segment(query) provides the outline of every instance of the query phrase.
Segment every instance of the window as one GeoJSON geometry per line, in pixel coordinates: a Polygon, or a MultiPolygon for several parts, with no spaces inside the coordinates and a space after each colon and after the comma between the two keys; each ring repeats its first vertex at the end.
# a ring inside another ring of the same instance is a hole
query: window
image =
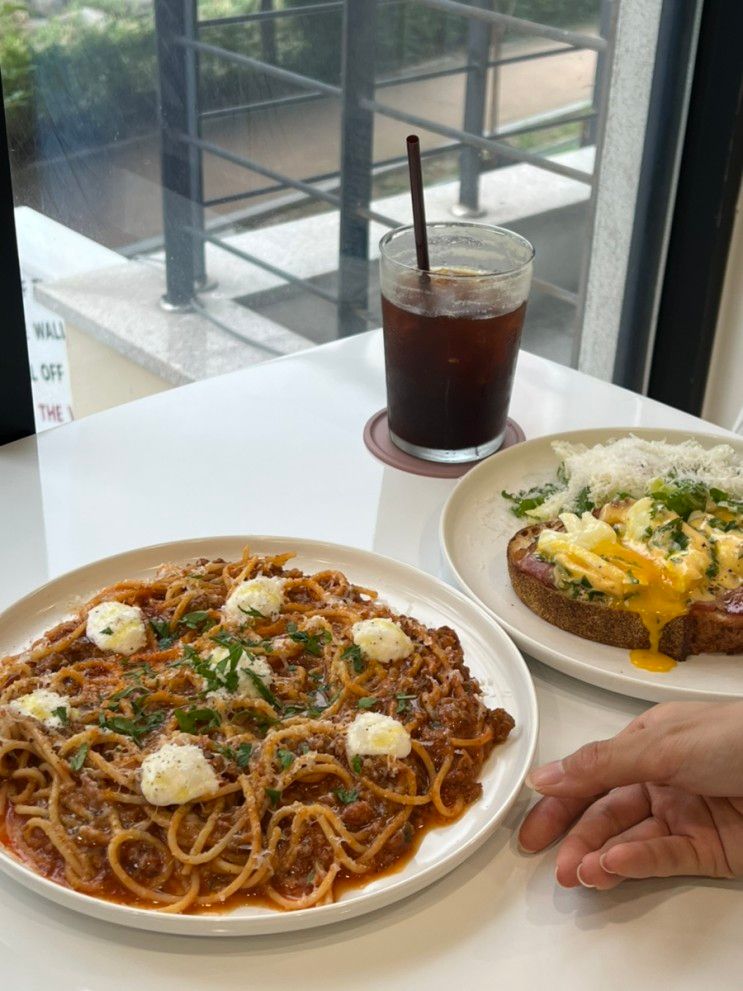
{"type": "Polygon", "coordinates": [[[421,135],[429,220],[471,217],[514,228],[534,242],[538,256],[522,346],[609,377],[616,337],[606,310],[620,305],[634,214],[632,189],[640,170],[661,5],[657,0],[322,0],[31,0],[27,5],[0,3],[0,57],[38,429],[122,401],[380,325],[376,245],[387,228],[410,221],[403,137],[413,129],[421,135]]]}

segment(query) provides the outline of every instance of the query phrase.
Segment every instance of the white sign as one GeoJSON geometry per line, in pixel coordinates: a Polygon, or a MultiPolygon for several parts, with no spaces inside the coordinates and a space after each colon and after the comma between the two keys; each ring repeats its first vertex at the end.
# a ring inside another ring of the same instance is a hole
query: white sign
{"type": "Polygon", "coordinates": [[[21,270],[23,297],[36,426],[38,432],[74,419],[71,402],[71,392],[64,320],[37,301],[34,292],[35,279],[30,276],[27,270],[21,270]]]}

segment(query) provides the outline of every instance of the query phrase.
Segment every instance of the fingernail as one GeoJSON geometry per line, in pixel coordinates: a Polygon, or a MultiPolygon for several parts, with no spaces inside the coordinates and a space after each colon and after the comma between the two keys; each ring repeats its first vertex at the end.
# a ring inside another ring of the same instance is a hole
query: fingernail
{"type": "Polygon", "coordinates": [[[517,845],[520,852],[526,854],[533,854],[537,852],[537,848],[530,848],[524,845],[520,839],[517,839],[517,845]]]}
{"type": "Polygon", "coordinates": [[[614,874],[618,873],[613,871],[607,867],[605,862],[608,854],[602,854],[599,859],[599,863],[601,867],[605,872],[609,874],[614,874]]]}
{"type": "Polygon", "coordinates": [[[582,865],[579,865],[576,872],[578,880],[583,887],[590,889],[597,887],[595,885],[587,883],[581,875],[581,869],[582,865]]]}
{"type": "Polygon", "coordinates": [[[538,768],[532,769],[526,776],[525,783],[533,790],[539,791],[544,787],[552,786],[560,782],[564,777],[564,769],[561,761],[555,761],[538,768]]]}

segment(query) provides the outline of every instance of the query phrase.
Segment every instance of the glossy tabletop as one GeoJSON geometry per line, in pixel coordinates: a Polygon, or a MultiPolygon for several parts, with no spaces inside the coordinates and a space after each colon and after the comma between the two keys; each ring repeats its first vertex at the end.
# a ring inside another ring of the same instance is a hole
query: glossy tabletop
{"type": "MultiPolygon", "coordinates": [[[[409,475],[375,461],[362,444],[363,424],[385,401],[381,337],[376,332],[156,395],[0,449],[0,609],[51,577],[89,561],[137,546],[197,536],[250,533],[303,536],[368,548],[445,577],[437,535],[439,513],[455,482],[409,475]]],[[[741,987],[743,884],[736,881],[630,882],[611,892],[559,889],[553,880],[554,850],[532,858],[518,853],[514,831],[531,798],[525,790],[503,826],[470,860],[423,893],[354,921],[294,934],[232,939],[188,939],[126,930],[58,908],[0,876],[0,988],[10,991],[222,991],[245,988],[332,990],[502,987],[593,989],[741,987]]],[[[523,352],[519,361],[511,413],[529,437],[592,426],[648,426],[724,432],[693,417],[523,352]]],[[[555,758],[589,740],[614,734],[646,704],[578,683],[530,660],[541,708],[539,761],[555,758]]]]}

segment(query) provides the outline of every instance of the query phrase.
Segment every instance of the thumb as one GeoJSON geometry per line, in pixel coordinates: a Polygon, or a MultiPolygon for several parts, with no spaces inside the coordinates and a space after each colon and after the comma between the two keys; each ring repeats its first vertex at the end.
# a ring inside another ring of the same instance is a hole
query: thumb
{"type": "Polygon", "coordinates": [[[545,795],[571,797],[586,797],[602,794],[614,788],[626,785],[651,782],[664,783],[672,777],[677,768],[669,759],[667,747],[658,746],[651,730],[646,729],[631,733],[623,733],[611,739],[589,743],[565,758],[534,769],[527,775],[526,785],[545,795]]]}

